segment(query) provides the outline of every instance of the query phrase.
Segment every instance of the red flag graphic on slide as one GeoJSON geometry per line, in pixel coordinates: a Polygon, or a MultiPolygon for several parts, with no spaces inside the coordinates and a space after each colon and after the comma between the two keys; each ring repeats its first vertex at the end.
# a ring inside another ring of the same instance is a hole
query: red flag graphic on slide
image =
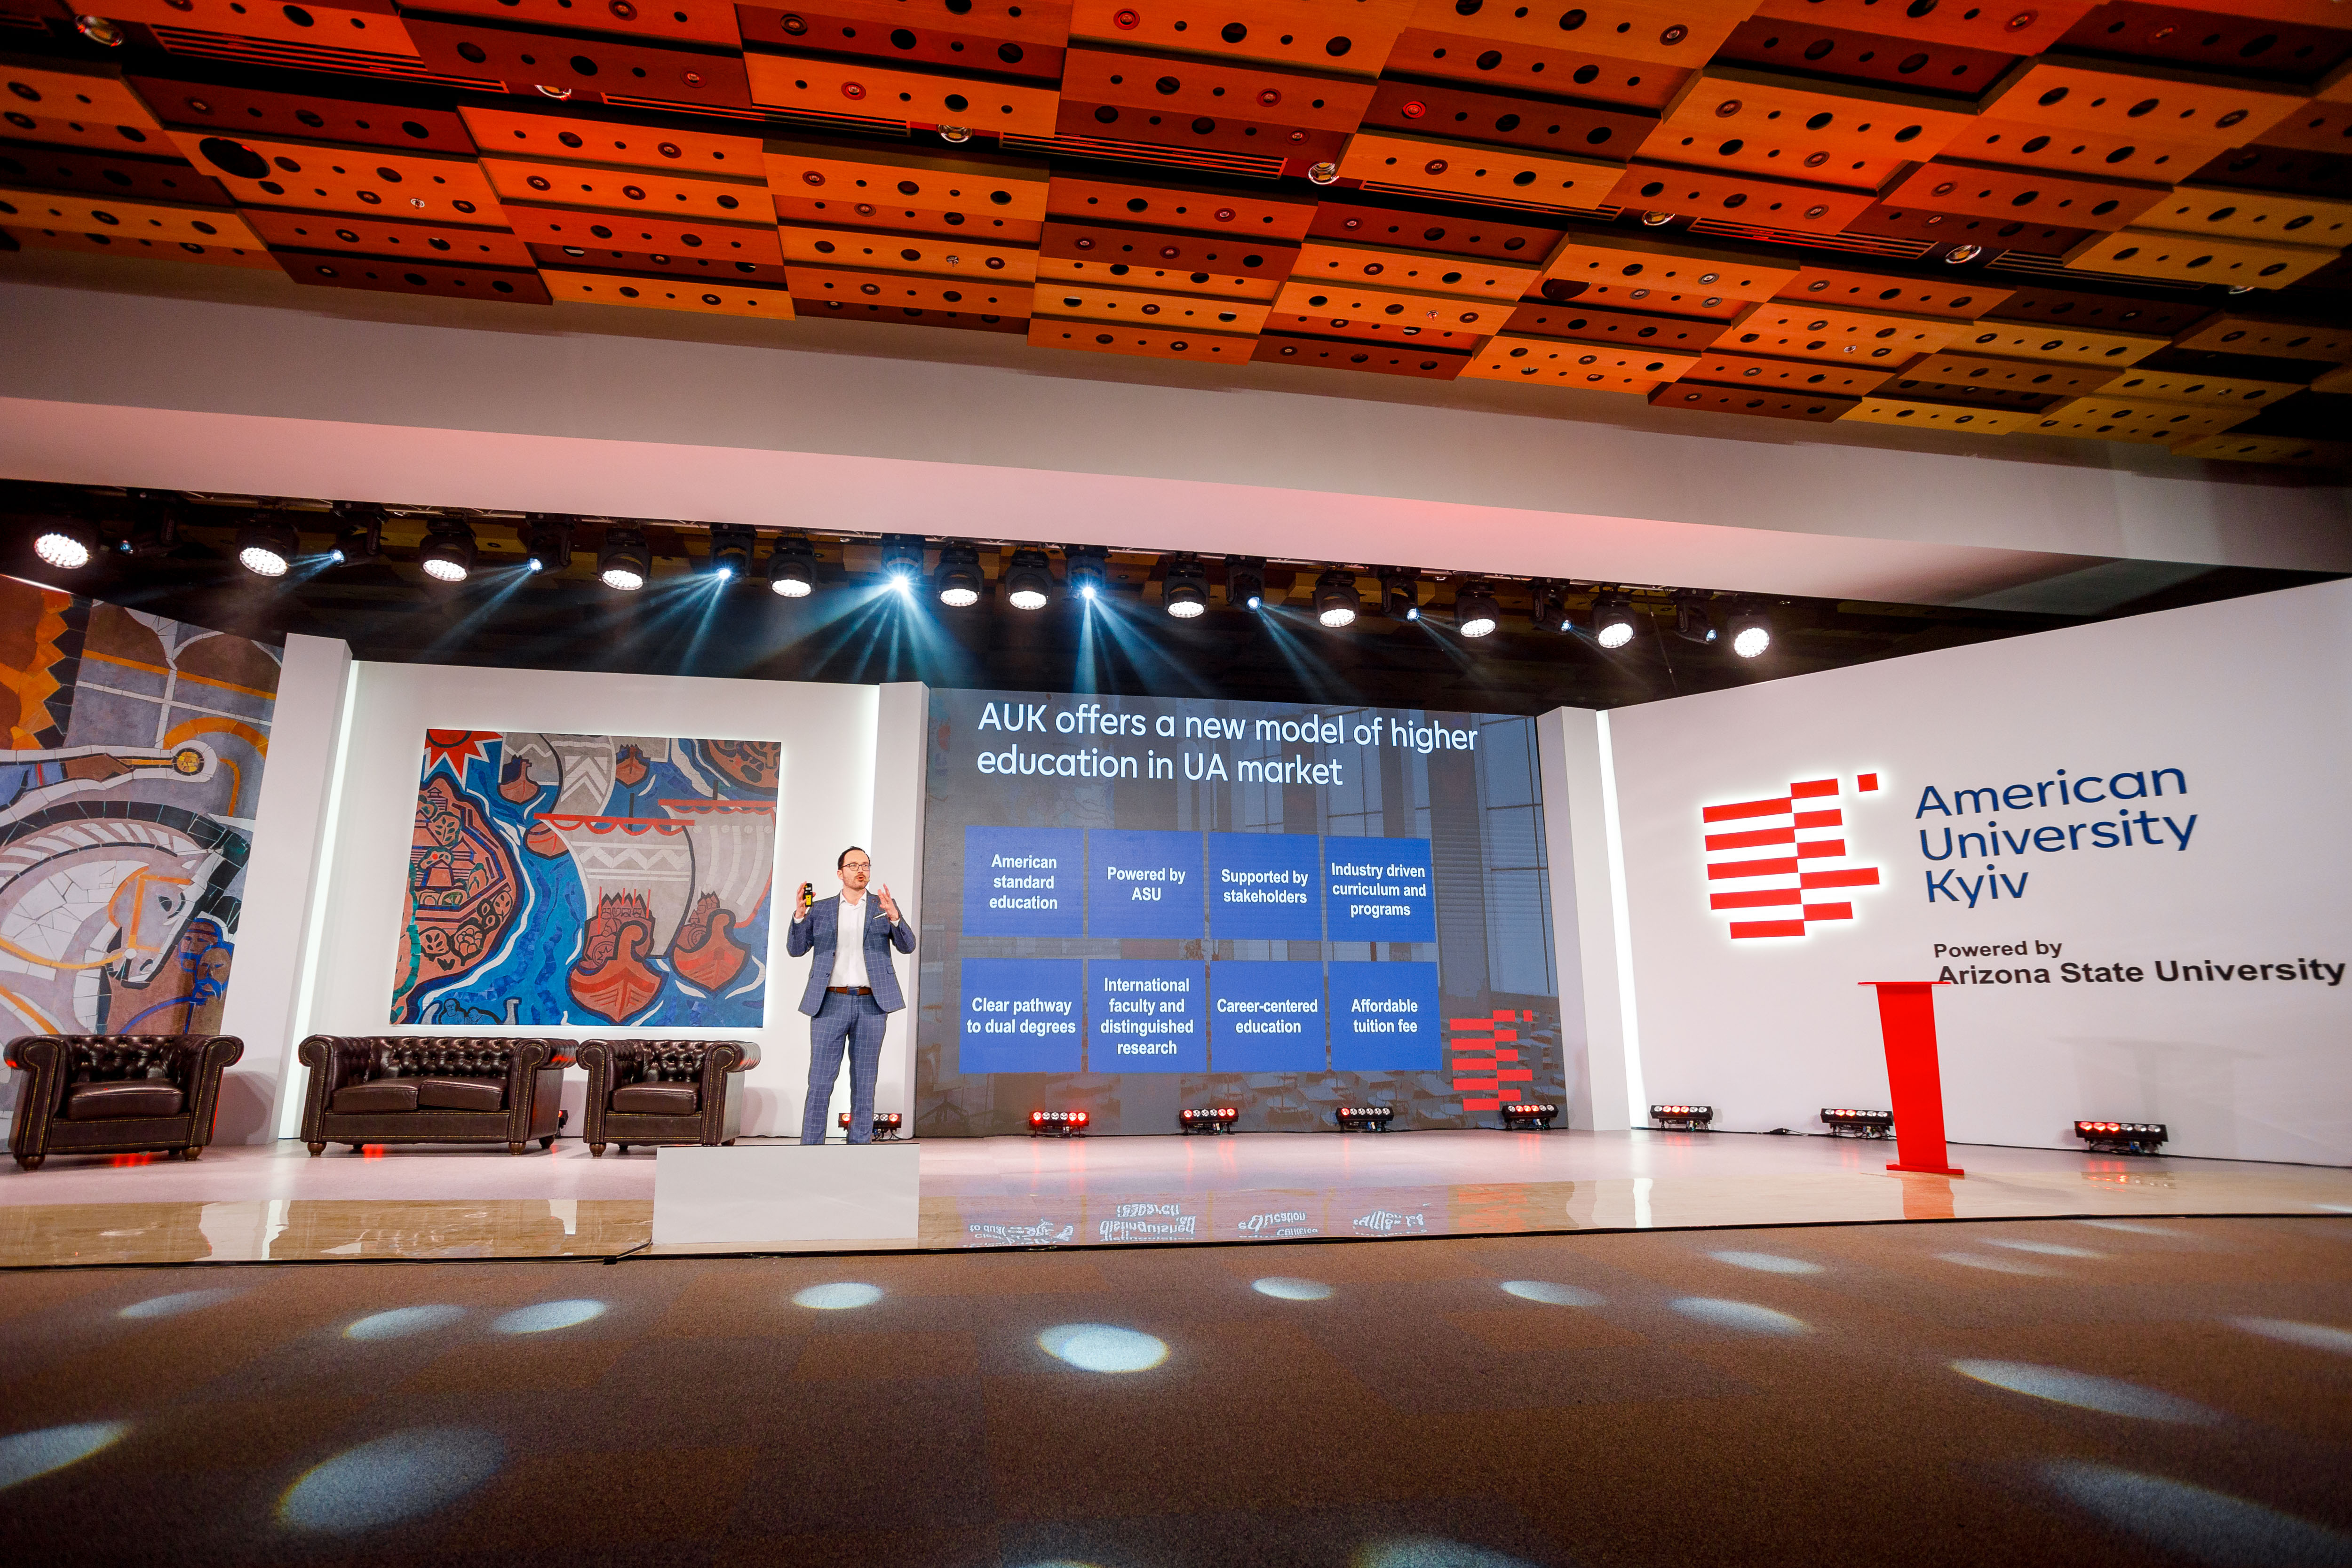
{"type": "MultiPolygon", "coordinates": [[[[1701,812],[1709,909],[1729,916],[1729,935],[1735,939],[1802,937],[1814,923],[1854,919],[1852,891],[1881,885],[1880,867],[1855,864],[1849,854],[1841,779],[1832,777],[1794,781],[1775,795],[1705,806],[1701,812]]],[[[1876,793],[1880,776],[1869,772],[1853,780],[1857,795],[1876,793]]]]}

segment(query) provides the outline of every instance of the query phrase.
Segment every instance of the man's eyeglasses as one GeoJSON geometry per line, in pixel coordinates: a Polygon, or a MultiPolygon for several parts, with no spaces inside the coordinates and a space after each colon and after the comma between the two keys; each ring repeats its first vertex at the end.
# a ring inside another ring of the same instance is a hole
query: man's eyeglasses
{"type": "Polygon", "coordinates": [[[856,869],[862,869],[870,870],[871,867],[869,861],[851,861],[843,863],[839,868],[843,870],[856,869]]]}

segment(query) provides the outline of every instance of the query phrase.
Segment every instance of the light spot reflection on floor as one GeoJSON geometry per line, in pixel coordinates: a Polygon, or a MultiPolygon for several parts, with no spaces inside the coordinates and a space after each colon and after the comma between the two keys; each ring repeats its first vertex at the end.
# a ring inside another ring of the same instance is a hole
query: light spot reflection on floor
{"type": "Polygon", "coordinates": [[[1758,1251],[1725,1250],[1707,1254],[1715,1260],[1734,1267],[1754,1271],[1794,1275],[1822,1273],[1824,1266],[1807,1260],[1758,1251]]]}
{"type": "Polygon", "coordinates": [[[1335,1294],[1332,1287],[1320,1281],[1291,1277],[1267,1277],[1254,1281],[1253,1289],[1261,1294],[1279,1300],[1297,1301],[1324,1300],[1335,1294]]]}
{"type": "Polygon", "coordinates": [[[389,1310],[357,1320],[343,1330],[344,1338],[366,1342],[393,1340],[444,1327],[460,1321],[466,1314],[464,1308],[449,1304],[432,1304],[389,1310]]]}
{"type": "Polygon", "coordinates": [[[290,1529],[343,1535],[378,1528],[439,1510],[473,1491],[499,1470],[505,1459],[504,1445],[494,1433],[465,1428],[421,1428],[390,1434],[342,1452],[309,1469],[292,1484],[280,1500],[277,1516],[290,1529]]]}
{"type": "Polygon", "coordinates": [[[1949,1363],[1954,1371],[1979,1382],[2013,1393],[2102,1414],[2176,1424],[2209,1424],[2220,1419],[2216,1413],[2200,1405],[2128,1382],[2051,1366],[1989,1360],[1960,1360],[1949,1363]]]}
{"type": "Polygon", "coordinates": [[[1706,1298],[1682,1298],[1671,1303],[1673,1310],[1683,1315],[1717,1327],[1771,1334],[1792,1335],[1809,1332],[1809,1325],[1797,1317],[1753,1303],[1730,1300],[1706,1298]]]}
{"type": "Polygon", "coordinates": [[[795,1293],[792,1299],[794,1304],[806,1309],[821,1310],[853,1310],[871,1305],[882,1299],[883,1291],[877,1286],[856,1282],[834,1282],[808,1287],[795,1293]]]}
{"type": "Polygon", "coordinates": [[[2352,1537],[2241,1498],[2179,1481],[2098,1463],[2072,1459],[2049,1461],[2040,1468],[2042,1478],[2058,1495],[2114,1528],[2188,1560],[2217,1568],[2308,1568],[2312,1565],[2352,1563],[2352,1537]]]}
{"type": "Polygon", "coordinates": [[[0,1439],[0,1489],[5,1489],[68,1467],[114,1444],[130,1429],[126,1422],[101,1422],[55,1426],[20,1433],[0,1439]]]}
{"type": "Polygon", "coordinates": [[[1139,1331],[1104,1324],[1084,1323],[1055,1326],[1039,1333],[1037,1343],[1050,1354],[1070,1365],[1090,1372],[1117,1373],[1142,1372],[1159,1366],[1168,1358],[1169,1346],[1158,1338],[1139,1331]]]}
{"type": "Polygon", "coordinates": [[[1940,1261],[1991,1272],[2021,1276],[2046,1277],[2053,1274],[2054,1270],[2021,1261],[1979,1254],[1952,1252],[1935,1255],[1940,1261]]]}
{"type": "Polygon", "coordinates": [[[2245,1331],[2283,1342],[2352,1356],[2352,1331],[2319,1324],[2286,1320],[2254,1318],[2231,1319],[2232,1325],[2245,1331]]]}
{"type": "Polygon", "coordinates": [[[594,1300],[579,1299],[539,1303],[515,1310],[497,1318],[490,1326],[495,1331],[510,1334],[546,1332],[575,1326],[601,1316],[606,1310],[604,1303],[594,1300]]]}
{"type": "Polygon", "coordinates": [[[1535,1280],[1507,1280],[1500,1283],[1499,1289],[1507,1294],[1525,1300],[1557,1306],[1592,1307],[1601,1305],[1605,1298],[1595,1292],[1577,1287],[1549,1281],[1535,1280]]]}
{"type": "Polygon", "coordinates": [[[1533,1564],[1509,1555],[1439,1538],[1412,1537],[1373,1542],[1360,1548],[1352,1557],[1349,1568],[1536,1568],[1533,1564]]]}
{"type": "Polygon", "coordinates": [[[120,1309],[117,1316],[131,1320],[152,1320],[171,1317],[216,1305],[243,1293],[236,1289],[214,1288],[177,1292],[148,1299],[120,1309]]]}
{"type": "Polygon", "coordinates": [[[2060,1243],[2026,1239],[1984,1237],[1984,1244],[2011,1250],[2055,1257],[2081,1258],[2096,1258],[2105,1256],[2101,1253],[2060,1243]]]}

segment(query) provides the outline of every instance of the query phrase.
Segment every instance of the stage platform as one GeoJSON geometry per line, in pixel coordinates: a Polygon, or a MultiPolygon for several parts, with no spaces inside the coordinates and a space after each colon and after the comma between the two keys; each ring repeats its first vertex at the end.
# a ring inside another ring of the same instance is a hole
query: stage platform
{"type": "MultiPolygon", "coordinates": [[[[1965,1179],[1888,1173],[1889,1142],[1719,1133],[1430,1131],[1382,1133],[927,1141],[921,1148],[921,1250],[1189,1244],[1972,1219],[2352,1213],[2352,1170],[1954,1144],[1965,1179]]],[[[652,1242],[653,1153],[594,1157],[568,1139],[549,1153],[391,1148],[310,1158],[300,1142],[213,1149],[194,1164],[142,1156],[51,1159],[40,1172],[0,1173],[0,1267],[415,1258],[617,1258],[730,1249],[656,1247],[652,1242]]],[[[858,1249],[837,1242],[808,1247],[814,1253],[858,1249]]]]}

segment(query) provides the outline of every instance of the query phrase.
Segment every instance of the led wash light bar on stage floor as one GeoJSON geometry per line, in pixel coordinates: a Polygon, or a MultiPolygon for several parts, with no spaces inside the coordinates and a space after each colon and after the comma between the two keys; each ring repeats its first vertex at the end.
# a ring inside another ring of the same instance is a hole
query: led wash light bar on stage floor
{"type": "Polygon", "coordinates": [[[1685,1104],[1654,1104],[1650,1109],[1653,1120],[1660,1130],[1677,1130],[1697,1131],[1707,1131],[1715,1112],[1711,1106],[1685,1104]]]}
{"type": "Polygon", "coordinates": [[[1055,1135],[1066,1137],[1083,1134],[1090,1120],[1089,1113],[1084,1110],[1040,1110],[1030,1112],[1029,1126],[1032,1135],[1055,1135]]]}
{"type": "Polygon", "coordinates": [[[2168,1138],[2166,1124],[2132,1121],[2076,1121],[2074,1124],[2074,1135],[2085,1141],[2093,1152],[2113,1153],[2158,1154],[2168,1138]]]}
{"type": "Polygon", "coordinates": [[[1557,1104],[1536,1102],[1506,1102],[1498,1109],[1505,1129],[1514,1131],[1548,1130],[1559,1112],[1557,1104]]]}
{"type": "MultiPolygon", "coordinates": [[[[892,1141],[901,1137],[903,1127],[903,1114],[897,1112],[877,1112],[873,1115],[873,1133],[876,1141],[892,1141]]],[[[850,1112],[838,1112],[836,1125],[845,1131],[850,1124],[850,1112]]]]}
{"type": "Polygon", "coordinates": [[[1393,1107],[1385,1106],[1341,1106],[1335,1110],[1335,1121],[1342,1131],[1366,1131],[1385,1132],[1394,1114],[1393,1107]]]}
{"type": "Polygon", "coordinates": [[[1202,1132],[1212,1134],[1233,1131],[1238,1116],[1238,1109],[1234,1107],[1186,1109],[1180,1112],[1180,1125],[1184,1133],[1202,1132]]]}
{"type": "Polygon", "coordinates": [[[1822,1121],[1831,1127],[1832,1136],[1884,1139],[1892,1135],[1894,1119],[1891,1111],[1825,1108],[1820,1113],[1822,1121]]]}

